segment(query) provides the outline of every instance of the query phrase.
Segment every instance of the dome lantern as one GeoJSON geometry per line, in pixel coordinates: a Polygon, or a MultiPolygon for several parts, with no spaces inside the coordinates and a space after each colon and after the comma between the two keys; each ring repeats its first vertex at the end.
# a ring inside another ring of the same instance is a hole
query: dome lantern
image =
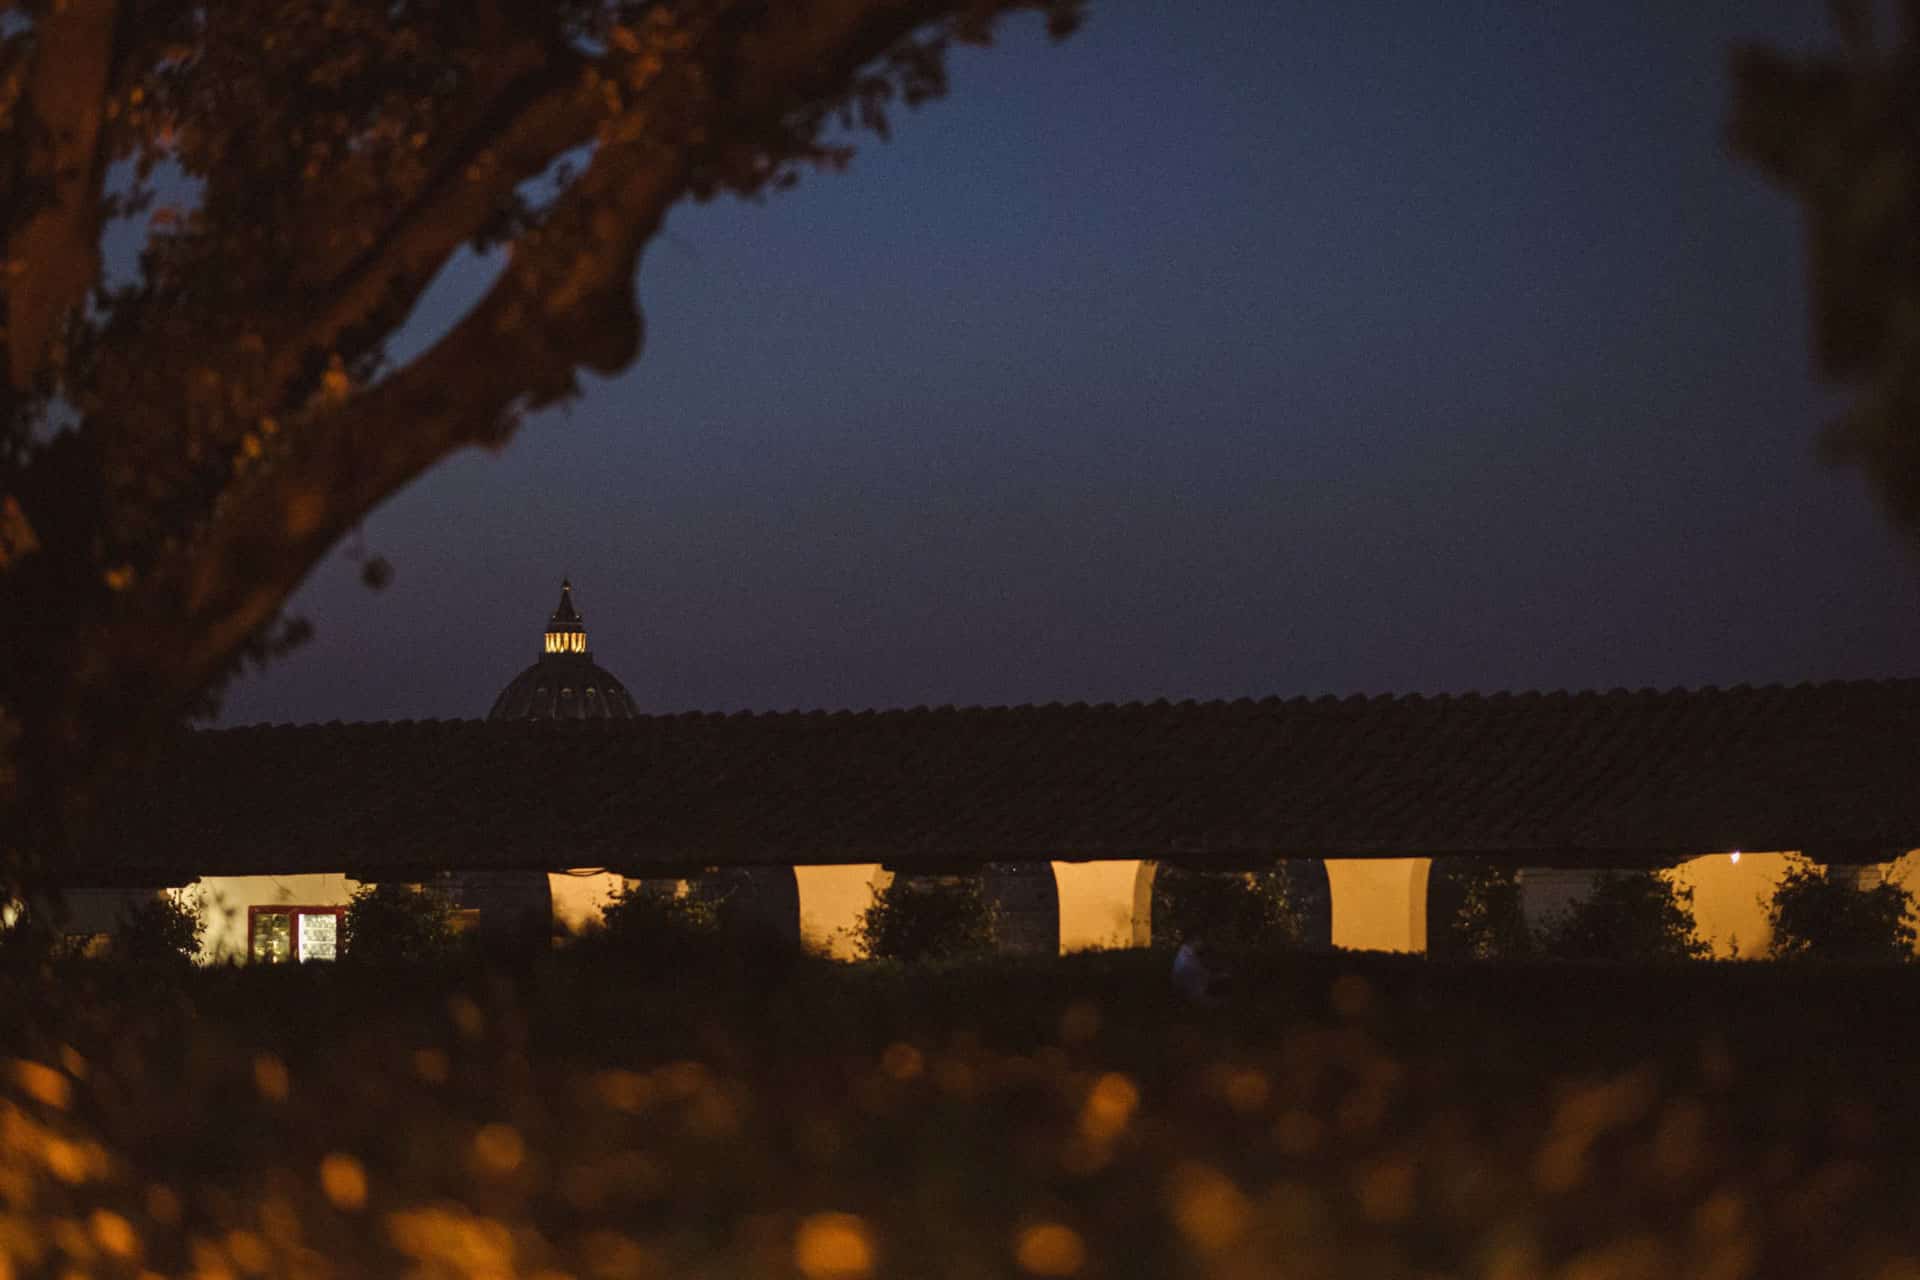
{"type": "Polygon", "coordinates": [[[572,601],[570,580],[563,579],[559,604],[551,615],[544,639],[544,654],[588,654],[584,622],[572,601]]]}
{"type": "Polygon", "coordinates": [[[550,616],[543,638],[543,650],[538,660],[515,677],[500,693],[488,715],[488,720],[563,719],[633,719],[639,715],[631,697],[618,679],[595,663],[588,648],[583,618],[573,602],[571,582],[563,579],[560,602],[550,616]]]}

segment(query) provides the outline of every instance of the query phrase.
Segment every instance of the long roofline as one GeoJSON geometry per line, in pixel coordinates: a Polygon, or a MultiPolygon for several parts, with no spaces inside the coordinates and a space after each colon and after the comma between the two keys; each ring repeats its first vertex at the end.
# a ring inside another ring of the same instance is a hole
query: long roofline
{"type": "MultiPolygon", "coordinates": [[[[1742,683],[1728,685],[1609,687],[1478,691],[1346,693],[1135,699],[1120,701],[1053,700],[1048,702],[915,704],[899,706],[740,708],[729,710],[686,708],[641,713],[639,719],[732,718],[762,718],[804,716],[873,716],[936,713],[965,713],[1071,709],[1093,711],[1118,711],[1159,708],[1389,704],[1668,697],[1690,695],[1725,695],[1873,687],[1920,688],[1920,676],[1843,678],[1794,682],[1742,683]]],[[[250,730],[429,724],[483,723],[486,717],[425,717],[385,720],[255,721],[234,725],[193,727],[193,733],[219,733],[250,730]]]]}
{"type": "Polygon", "coordinates": [[[1257,861],[1278,855],[1351,857],[1472,854],[1516,860],[1628,861],[1742,849],[1805,849],[1863,858],[1920,847],[1920,678],[1694,690],[1325,697],[848,711],[690,712],[608,722],[410,721],[238,728],[182,734],[67,865],[72,880],[347,870],[378,878],[436,868],[604,866],[634,870],[704,864],[878,862],[928,866],[1004,860],[1132,858],[1257,861]]]}

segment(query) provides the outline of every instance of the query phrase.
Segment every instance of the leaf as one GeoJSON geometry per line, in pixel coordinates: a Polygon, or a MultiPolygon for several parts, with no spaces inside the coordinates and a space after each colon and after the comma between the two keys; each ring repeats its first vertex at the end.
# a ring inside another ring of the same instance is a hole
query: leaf
{"type": "Polygon", "coordinates": [[[34,530],[16,499],[8,494],[4,499],[0,499],[0,570],[8,569],[15,562],[39,549],[39,542],[34,530]]]}

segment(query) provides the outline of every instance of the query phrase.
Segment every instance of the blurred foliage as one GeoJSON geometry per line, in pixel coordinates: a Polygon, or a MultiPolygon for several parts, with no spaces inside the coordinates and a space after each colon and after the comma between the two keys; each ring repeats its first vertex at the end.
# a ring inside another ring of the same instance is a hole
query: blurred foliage
{"type": "Polygon", "coordinates": [[[1828,458],[1861,465],[1886,509],[1909,533],[1920,537],[1920,130],[1916,130],[1916,100],[1920,98],[1920,9],[1911,4],[1884,7],[1869,0],[1828,0],[1839,48],[1804,54],[1751,45],[1735,51],[1732,67],[1734,90],[1729,134],[1736,151],[1802,202],[1807,230],[1815,362],[1819,374],[1851,392],[1845,410],[1826,429],[1821,443],[1828,458]],[[1892,10],[1891,33],[1876,17],[1892,10]]]}
{"type": "Polygon", "coordinates": [[[1324,874],[1317,863],[1287,864],[1252,872],[1193,870],[1165,863],[1155,869],[1152,891],[1151,939],[1154,946],[1176,948],[1188,940],[1203,940],[1214,947],[1235,950],[1266,947],[1299,947],[1309,944],[1309,877],[1324,874]]]}
{"type": "Polygon", "coordinates": [[[1458,956],[1482,960],[1512,960],[1531,956],[1536,946],[1524,917],[1516,868],[1487,859],[1457,858],[1436,860],[1433,874],[1452,879],[1459,904],[1456,914],[1441,924],[1451,951],[1458,956]]]}
{"type": "Polygon", "coordinates": [[[1163,953],[1135,951],[910,970],[890,965],[807,965],[767,983],[745,975],[655,979],[606,955],[561,950],[530,970],[302,965],[192,971],[163,994],[112,964],[72,964],[54,979],[0,980],[0,1019],[12,1030],[0,1070],[0,1251],[15,1275],[892,1276],[922,1280],[980,1276],[1422,1278],[1902,1277],[1920,1261],[1912,1215],[1920,1118],[1908,1042],[1920,1011],[1915,972],[1759,964],[1667,967],[1441,964],[1413,957],[1274,954],[1247,957],[1236,997],[1219,1009],[1195,1009],[1168,990],[1163,953]]]}
{"type": "Polygon", "coordinates": [[[447,958],[461,942],[453,899],[438,886],[384,882],[355,889],[341,921],[341,955],[350,962],[379,965],[414,964],[447,958]]]}
{"type": "Polygon", "coordinates": [[[1789,864],[1767,907],[1772,934],[1771,953],[1775,958],[1900,962],[1912,960],[1916,939],[1914,898],[1901,884],[1888,880],[1862,889],[1831,877],[1830,870],[1798,857],[1789,864]]]}
{"type": "Polygon", "coordinates": [[[940,962],[984,954],[993,950],[996,938],[996,915],[979,876],[898,876],[885,886],[872,888],[872,901],[858,919],[852,934],[863,954],[871,958],[907,962],[940,962]]]}
{"type": "Polygon", "coordinates": [[[137,965],[174,965],[193,961],[199,954],[205,929],[203,893],[180,890],[164,890],[121,913],[112,937],[111,954],[117,959],[137,965]]]}
{"type": "Polygon", "coordinates": [[[0,896],[0,973],[17,978],[44,970],[59,949],[60,933],[48,913],[35,910],[17,900],[9,901],[0,896]]]}
{"type": "Polygon", "coordinates": [[[1692,907],[1693,891],[1664,872],[1652,869],[1640,871],[1605,871],[1596,876],[1589,894],[1549,917],[1539,930],[1536,940],[1540,953],[1551,958],[1655,963],[1707,958],[1711,947],[1697,935],[1692,907]]]}

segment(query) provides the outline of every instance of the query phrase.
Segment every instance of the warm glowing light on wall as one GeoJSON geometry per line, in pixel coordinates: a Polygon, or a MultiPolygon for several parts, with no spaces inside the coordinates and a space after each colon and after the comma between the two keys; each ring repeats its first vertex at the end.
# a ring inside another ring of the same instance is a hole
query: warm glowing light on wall
{"type": "Polygon", "coordinates": [[[584,632],[548,632],[545,636],[545,652],[550,654],[555,653],[586,653],[586,637],[584,632]]]}

